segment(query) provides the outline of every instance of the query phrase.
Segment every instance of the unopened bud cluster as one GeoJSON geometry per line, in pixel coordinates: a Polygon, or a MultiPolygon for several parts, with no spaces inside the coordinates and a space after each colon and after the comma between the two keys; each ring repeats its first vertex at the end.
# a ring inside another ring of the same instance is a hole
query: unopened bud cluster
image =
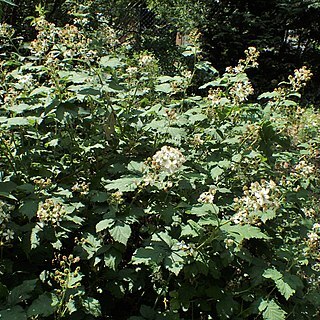
{"type": "Polygon", "coordinates": [[[75,192],[80,193],[80,195],[87,195],[89,192],[89,183],[83,182],[76,182],[76,184],[72,187],[72,191],[75,192]]]}
{"type": "Polygon", "coordinates": [[[245,52],[246,57],[245,59],[241,59],[238,61],[238,65],[233,68],[232,67],[228,67],[226,68],[226,72],[233,74],[237,74],[242,73],[248,68],[252,67],[256,67],[258,66],[258,62],[257,61],[259,57],[260,54],[258,50],[254,47],[249,47],[245,52]]]}
{"type": "Polygon", "coordinates": [[[277,209],[280,205],[280,193],[278,188],[274,181],[270,180],[271,181],[262,180],[260,183],[258,182],[251,183],[250,188],[244,186],[244,193],[243,197],[239,199],[237,198],[234,199],[234,207],[237,212],[231,219],[235,224],[255,224],[259,225],[261,223],[260,218],[260,214],[270,209],[277,209]]]}
{"type": "Polygon", "coordinates": [[[40,222],[41,222],[48,225],[59,225],[60,222],[66,214],[65,208],[64,208],[62,204],[56,202],[52,199],[46,199],[44,203],[40,204],[40,205],[37,212],[37,216],[40,222]]]}
{"type": "Polygon", "coordinates": [[[110,197],[109,198],[109,203],[114,205],[118,204],[118,205],[123,203],[124,201],[123,197],[123,193],[121,191],[117,191],[113,193],[112,193],[110,197]]]}
{"type": "Polygon", "coordinates": [[[33,181],[35,185],[41,189],[45,189],[51,186],[52,184],[52,180],[49,178],[45,179],[41,178],[39,179],[34,179],[33,181]]]}
{"type": "Polygon", "coordinates": [[[160,171],[166,172],[170,174],[172,174],[178,170],[183,164],[186,160],[182,153],[177,149],[173,147],[167,146],[163,146],[152,158],[152,167],[160,171]]]}
{"type": "Polygon", "coordinates": [[[195,145],[193,146],[198,147],[204,144],[205,141],[201,138],[201,134],[196,134],[192,137],[194,138],[191,140],[192,145],[195,145]]]}
{"type": "Polygon", "coordinates": [[[80,257],[74,257],[73,255],[65,256],[60,255],[52,262],[59,262],[59,267],[55,271],[53,275],[53,280],[58,284],[60,288],[56,290],[56,294],[63,296],[63,294],[67,289],[71,289],[78,288],[81,284],[81,279],[82,277],[80,273],[80,267],[78,266],[74,268],[74,265],[80,261],[80,257]]]}

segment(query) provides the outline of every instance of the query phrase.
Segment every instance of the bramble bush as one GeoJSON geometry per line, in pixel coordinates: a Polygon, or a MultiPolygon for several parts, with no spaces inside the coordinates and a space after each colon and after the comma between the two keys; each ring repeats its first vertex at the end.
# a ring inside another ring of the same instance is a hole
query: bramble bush
{"type": "Polygon", "coordinates": [[[163,74],[154,55],[147,52],[131,52],[130,43],[117,44],[115,31],[105,23],[92,29],[84,14],[76,16],[75,24],[58,27],[47,21],[40,7],[40,16],[32,20],[38,36],[31,43],[24,43],[9,25],[2,24],[0,31],[1,46],[0,169],[0,275],[0,319],[131,319],[259,319],[272,320],[295,319],[317,319],[320,310],[319,273],[320,268],[319,171],[320,115],[312,106],[303,108],[299,105],[300,94],[312,74],[303,66],[272,91],[261,94],[257,100],[249,100],[254,89],[246,73],[247,68],[257,68],[259,52],[251,46],[235,67],[229,67],[221,76],[209,63],[202,61],[197,32],[190,35],[190,44],[181,51],[187,62],[171,62],[177,72],[170,76],[163,74]],[[202,85],[196,95],[193,87],[199,71],[212,81],[202,85]]]}

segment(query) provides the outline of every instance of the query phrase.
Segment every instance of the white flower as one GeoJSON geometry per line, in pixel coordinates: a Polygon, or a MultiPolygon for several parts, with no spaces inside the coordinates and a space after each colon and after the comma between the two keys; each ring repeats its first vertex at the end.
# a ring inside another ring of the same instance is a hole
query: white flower
{"type": "Polygon", "coordinates": [[[0,211],[0,225],[7,223],[10,219],[10,215],[2,211],[0,211]]]}
{"type": "Polygon", "coordinates": [[[258,204],[262,207],[266,204],[270,203],[269,202],[269,198],[270,198],[269,194],[270,190],[267,188],[261,188],[261,190],[255,192],[254,194],[256,198],[258,204]]]}
{"type": "Polygon", "coordinates": [[[155,58],[151,55],[145,54],[141,56],[140,55],[139,61],[139,65],[142,66],[146,66],[152,64],[155,60],[155,58]]]}
{"type": "Polygon", "coordinates": [[[210,188],[208,192],[205,192],[200,195],[198,199],[198,202],[206,204],[211,203],[213,203],[215,194],[216,194],[216,189],[212,188],[210,188]]]}
{"type": "Polygon", "coordinates": [[[136,67],[129,67],[126,69],[126,73],[127,72],[129,76],[133,76],[134,75],[138,72],[138,68],[136,67]]]}
{"type": "Polygon", "coordinates": [[[308,232],[308,237],[309,241],[314,243],[318,241],[319,240],[319,236],[318,234],[314,232],[310,232],[309,234],[308,232]]]}
{"type": "Polygon", "coordinates": [[[2,236],[6,239],[4,240],[9,241],[13,239],[14,239],[14,232],[12,230],[8,229],[2,233],[2,236]]]}
{"type": "Polygon", "coordinates": [[[169,146],[163,146],[159,152],[158,150],[154,156],[153,155],[152,162],[152,166],[157,169],[168,173],[171,174],[177,171],[182,165],[186,160],[182,153],[177,149],[169,146]]]}
{"type": "Polygon", "coordinates": [[[315,223],[315,225],[314,223],[312,229],[315,230],[316,230],[320,231],[320,224],[319,223],[315,223]]]}
{"type": "Polygon", "coordinates": [[[274,181],[270,180],[270,181],[261,180],[261,182],[255,182],[251,183],[250,188],[244,186],[244,195],[240,199],[236,198],[234,200],[234,207],[237,212],[231,219],[235,224],[242,224],[246,223],[253,224],[257,224],[261,223],[259,216],[264,212],[270,209],[276,210],[280,206],[279,191],[274,181]]]}
{"type": "Polygon", "coordinates": [[[54,202],[52,199],[46,199],[45,202],[40,205],[37,212],[37,216],[40,222],[46,224],[59,225],[59,223],[62,219],[66,212],[63,206],[59,203],[54,202]]]}
{"type": "Polygon", "coordinates": [[[244,81],[246,82],[236,82],[232,87],[230,90],[231,97],[232,95],[234,100],[234,101],[239,103],[244,101],[247,100],[248,96],[252,94],[253,94],[254,91],[252,86],[250,82],[248,81],[244,81]]]}
{"type": "Polygon", "coordinates": [[[27,75],[22,75],[18,76],[18,80],[19,84],[24,85],[22,86],[27,86],[31,84],[32,84],[33,78],[32,74],[25,74],[27,75]]]}

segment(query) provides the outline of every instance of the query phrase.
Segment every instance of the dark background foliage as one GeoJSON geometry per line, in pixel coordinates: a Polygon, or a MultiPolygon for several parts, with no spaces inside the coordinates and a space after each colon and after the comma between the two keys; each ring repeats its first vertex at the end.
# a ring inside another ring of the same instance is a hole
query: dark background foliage
{"type": "MultiPolygon", "coordinates": [[[[228,0],[216,1],[193,1],[170,0],[162,1],[153,0],[143,1],[137,0],[105,1],[77,1],[78,6],[89,5],[94,20],[97,12],[105,13],[117,27],[121,40],[130,35],[135,36],[138,49],[152,49],[159,55],[172,55],[177,30],[187,33],[191,28],[198,28],[202,35],[203,45],[203,54],[219,71],[223,71],[227,66],[235,64],[248,46],[255,46],[261,51],[260,66],[259,70],[250,75],[253,79],[254,85],[262,91],[271,89],[278,83],[286,78],[287,74],[304,64],[312,68],[314,78],[306,93],[307,101],[316,104],[319,99],[320,51],[320,7],[317,1],[311,0],[284,0],[256,1],[244,0],[232,1],[228,0]]],[[[28,17],[34,15],[34,6],[40,2],[36,0],[21,1],[14,0],[15,6],[11,6],[5,3],[1,3],[1,20],[10,24],[31,38],[34,36],[34,29],[30,28],[28,17]]],[[[69,22],[66,13],[72,1],[57,0],[45,2],[48,20],[60,25],[69,22]]]]}

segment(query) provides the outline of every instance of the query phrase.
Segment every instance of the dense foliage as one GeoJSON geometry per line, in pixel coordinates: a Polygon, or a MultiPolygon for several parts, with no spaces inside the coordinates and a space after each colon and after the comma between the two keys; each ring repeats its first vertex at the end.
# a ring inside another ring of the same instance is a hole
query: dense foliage
{"type": "Polygon", "coordinates": [[[318,104],[319,99],[320,57],[320,29],[319,20],[320,8],[318,0],[271,0],[267,1],[261,0],[256,1],[246,0],[236,1],[232,0],[208,1],[200,1],[190,0],[186,1],[176,0],[161,1],[157,0],[147,0],[148,4],[157,12],[170,21],[174,19],[176,24],[187,33],[190,28],[198,28],[203,35],[202,41],[205,55],[219,71],[230,65],[234,64],[241,56],[243,51],[249,46],[256,46],[261,52],[259,69],[250,73],[258,90],[270,90],[273,84],[285,80],[288,71],[292,72],[296,68],[303,64],[312,67],[315,76],[309,89],[308,99],[318,104]]]}
{"type": "Polygon", "coordinates": [[[0,64],[0,250],[0,318],[5,319],[227,319],[317,319],[320,310],[319,273],[320,268],[319,181],[320,114],[310,106],[301,108],[300,95],[312,73],[305,67],[299,68],[275,89],[248,101],[254,90],[246,71],[258,67],[259,51],[250,46],[237,64],[220,74],[208,62],[201,60],[198,33],[190,33],[188,46],[180,52],[184,58],[172,63],[173,75],[165,75],[153,53],[132,51],[129,40],[119,43],[115,30],[101,17],[101,22],[91,29],[90,19],[74,7],[74,23],[59,27],[45,19],[43,9],[38,7],[39,16],[31,21],[37,35],[32,42],[24,42],[9,24],[1,24],[0,37],[2,52],[0,64]],[[190,94],[199,74],[209,80],[198,89],[201,94],[190,94]]]}

